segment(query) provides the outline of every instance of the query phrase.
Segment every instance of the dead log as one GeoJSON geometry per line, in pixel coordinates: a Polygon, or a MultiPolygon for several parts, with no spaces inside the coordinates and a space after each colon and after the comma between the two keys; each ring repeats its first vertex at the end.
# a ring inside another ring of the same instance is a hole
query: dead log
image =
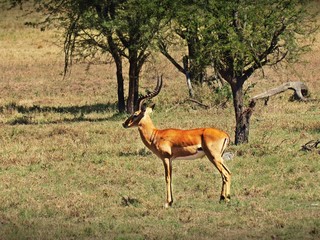
{"type": "Polygon", "coordinates": [[[265,105],[267,105],[267,101],[268,101],[270,97],[283,92],[289,89],[294,90],[295,93],[293,97],[303,101],[307,101],[308,99],[304,98],[308,95],[309,92],[307,86],[302,82],[288,82],[283,84],[278,87],[271,89],[263,93],[259,94],[250,99],[249,105],[243,112],[241,116],[244,127],[249,131],[250,119],[253,113],[254,109],[256,105],[256,101],[260,99],[264,99],[265,101],[265,105]]]}
{"type": "MultiPolygon", "coordinates": [[[[301,146],[301,150],[306,151],[312,151],[314,149],[318,149],[319,147],[317,146],[320,146],[320,139],[318,140],[312,140],[301,146]]],[[[319,153],[320,155],[320,150],[319,153]]]]}
{"type": "Polygon", "coordinates": [[[307,101],[307,99],[305,97],[308,95],[309,91],[307,86],[302,82],[287,82],[275,88],[269,90],[263,93],[257,95],[252,98],[253,101],[255,101],[259,99],[264,99],[267,101],[269,97],[270,97],[283,92],[289,89],[294,90],[295,94],[294,95],[294,99],[302,100],[303,101],[307,101]]]}

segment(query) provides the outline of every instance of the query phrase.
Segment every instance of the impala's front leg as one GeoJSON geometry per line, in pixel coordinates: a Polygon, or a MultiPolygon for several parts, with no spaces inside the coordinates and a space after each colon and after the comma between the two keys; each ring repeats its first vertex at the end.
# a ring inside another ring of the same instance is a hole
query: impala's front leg
{"type": "Polygon", "coordinates": [[[166,199],[165,208],[167,208],[172,205],[173,201],[172,192],[172,160],[168,158],[164,158],[163,161],[165,172],[166,190],[166,199]]]}

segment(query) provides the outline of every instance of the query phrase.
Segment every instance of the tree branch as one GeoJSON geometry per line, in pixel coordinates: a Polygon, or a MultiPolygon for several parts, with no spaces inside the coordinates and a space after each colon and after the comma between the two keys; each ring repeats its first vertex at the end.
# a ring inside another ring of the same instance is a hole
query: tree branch
{"type": "Polygon", "coordinates": [[[197,100],[190,98],[187,99],[187,100],[195,103],[206,109],[207,109],[211,108],[209,106],[202,103],[197,100]]]}
{"type": "Polygon", "coordinates": [[[180,64],[176,62],[174,58],[169,54],[163,41],[160,40],[158,44],[158,46],[160,50],[161,53],[175,66],[178,70],[184,74],[186,74],[185,70],[184,69],[180,64]]]}
{"type": "MultiPolygon", "coordinates": [[[[264,52],[257,56],[255,55],[257,54],[253,53],[254,55],[255,62],[253,65],[243,72],[241,79],[245,81],[247,79],[259,68],[261,68],[268,63],[270,62],[267,58],[267,56],[271,54],[278,48],[277,44],[278,42],[278,38],[285,30],[287,26],[282,22],[282,24],[280,28],[274,32],[272,39],[269,46],[264,52]]],[[[278,56],[274,63],[272,65],[276,64],[281,61],[286,57],[288,52],[286,52],[281,55],[283,56],[278,56]]]]}

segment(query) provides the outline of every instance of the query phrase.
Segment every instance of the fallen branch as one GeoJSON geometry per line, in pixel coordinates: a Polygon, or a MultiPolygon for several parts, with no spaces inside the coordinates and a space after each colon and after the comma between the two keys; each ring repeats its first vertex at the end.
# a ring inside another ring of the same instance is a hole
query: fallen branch
{"type": "Polygon", "coordinates": [[[247,114],[249,118],[252,114],[253,111],[257,100],[265,100],[265,105],[267,105],[267,103],[270,97],[283,92],[290,89],[290,90],[294,90],[295,93],[293,97],[300,100],[305,101],[310,101],[304,97],[307,96],[309,92],[308,87],[302,82],[287,82],[275,88],[270,89],[263,93],[257,95],[252,98],[249,104],[249,107],[245,110],[243,114],[247,114]]]}
{"type": "MultiPolygon", "coordinates": [[[[318,140],[312,140],[301,146],[301,150],[306,151],[311,151],[320,147],[317,146],[320,146],[320,139],[318,140]]],[[[320,150],[319,153],[320,155],[320,150]]]]}
{"type": "Polygon", "coordinates": [[[307,86],[302,82],[287,82],[275,88],[269,90],[263,93],[257,95],[252,98],[253,101],[255,101],[259,99],[264,99],[267,101],[269,97],[270,97],[283,92],[289,89],[296,91],[294,97],[298,99],[304,101],[305,101],[309,100],[304,97],[307,96],[309,92],[307,86]]]}
{"type": "Polygon", "coordinates": [[[283,92],[289,89],[294,90],[295,92],[294,98],[295,98],[299,99],[303,101],[309,100],[304,97],[308,95],[308,89],[306,85],[304,83],[300,82],[289,82],[283,84],[278,87],[269,90],[263,93],[257,95],[253,97],[249,103],[249,106],[243,111],[241,116],[240,116],[242,120],[243,126],[245,129],[249,129],[250,119],[253,113],[254,109],[256,105],[256,101],[260,99],[264,99],[265,101],[265,105],[267,105],[267,103],[270,97],[283,92]]]}
{"type": "Polygon", "coordinates": [[[202,107],[206,108],[207,109],[211,108],[209,106],[202,103],[197,100],[190,98],[189,98],[186,100],[196,103],[202,107]]]}

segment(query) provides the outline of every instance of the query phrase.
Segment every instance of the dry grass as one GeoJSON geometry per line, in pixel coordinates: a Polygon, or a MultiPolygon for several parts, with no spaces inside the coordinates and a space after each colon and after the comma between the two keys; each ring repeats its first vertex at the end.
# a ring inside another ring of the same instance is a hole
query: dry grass
{"type": "MultiPolygon", "coordinates": [[[[36,29],[24,27],[22,19],[15,19],[15,12],[4,12],[0,13],[0,79],[1,83],[0,94],[0,239],[223,239],[320,239],[320,175],[319,152],[299,152],[301,145],[312,139],[320,139],[319,79],[319,66],[320,44],[318,40],[312,51],[305,56],[306,64],[299,64],[289,69],[266,70],[267,77],[262,79],[257,75],[248,84],[258,82],[251,95],[290,80],[302,80],[309,86],[312,96],[319,101],[305,103],[288,101],[289,93],[284,93],[271,99],[268,106],[258,105],[252,117],[250,143],[242,146],[230,146],[229,150],[236,153],[236,158],[226,163],[233,173],[232,201],[229,205],[219,204],[220,176],[207,159],[192,161],[176,161],[173,166],[174,208],[167,210],[163,208],[164,196],[163,166],[159,160],[143,147],[136,130],[126,130],[120,127],[125,115],[119,115],[115,109],[116,85],[113,65],[93,65],[87,72],[85,64],[77,64],[68,78],[63,80],[61,75],[63,64],[62,50],[55,44],[58,35],[53,31],[40,32],[36,29]],[[293,74],[293,70],[299,74],[299,79],[293,74]]],[[[155,124],[160,128],[171,127],[189,128],[203,126],[216,126],[226,130],[233,136],[234,118],[231,102],[224,108],[213,108],[205,110],[190,102],[185,102],[187,91],[183,77],[167,62],[158,56],[153,56],[158,64],[150,64],[144,69],[141,87],[148,88],[154,85],[155,73],[165,71],[165,83],[163,91],[155,100],[157,107],[153,116],[155,124]]]]}

